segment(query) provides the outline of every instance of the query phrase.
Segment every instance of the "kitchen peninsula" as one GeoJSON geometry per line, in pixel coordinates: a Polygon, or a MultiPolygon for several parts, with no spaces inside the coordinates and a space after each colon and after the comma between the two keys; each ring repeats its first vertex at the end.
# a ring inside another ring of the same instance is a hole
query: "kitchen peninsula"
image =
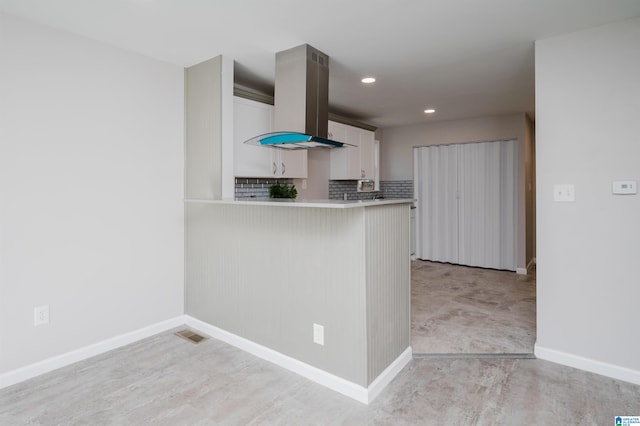
{"type": "Polygon", "coordinates": [[[396,200],[348,201],[276,201],[186,200],[186,314],[202,322],[201,329],[219,338],[365,403],[370,402],[411,358],[410,337],[410,199],[396,200]]]}

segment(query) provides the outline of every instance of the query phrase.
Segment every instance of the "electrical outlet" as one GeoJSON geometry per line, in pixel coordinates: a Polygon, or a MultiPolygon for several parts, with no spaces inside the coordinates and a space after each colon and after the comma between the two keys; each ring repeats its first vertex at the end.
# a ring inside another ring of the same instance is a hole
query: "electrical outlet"
{"type": "Polygon", "coordinates": [[[45,305],[43,306],[35,307],[34,310],[34,326],[44,325],[49,323],[49,305],[45,305]]]}
{"type": "Polygon", "coordinates": [[[321,345],[324,345],[324,327],[321,325],[313,323],[313,339],[314,343],[321,345]]]}

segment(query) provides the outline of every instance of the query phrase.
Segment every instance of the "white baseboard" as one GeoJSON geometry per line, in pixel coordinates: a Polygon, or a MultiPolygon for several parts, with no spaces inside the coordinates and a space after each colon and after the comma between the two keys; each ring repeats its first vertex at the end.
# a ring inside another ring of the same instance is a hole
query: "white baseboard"
{"type": "Polygon", "coordinates": [[[526,268],[516,268],[516,273],[522,275],[527,275],[529,270],[532,268],[532,265],[536,264],[536,258],[532,258],[526,266],[526,268]]]}
{"type": "Polygon", "coordinates": [[[392,362],[368,387],[368,403],[372,402],[409,362],[413,359],[412,348],[408,347],[405,351],[392,362]]]}
{"type": "Polygon", "coordinates": [[[185,325],[284,368],[335,391],[365,404],[372,402],[412,358],[412,350],[410,346],[395,360],[366,388],[278,352],[216,327],[187,315],[183,315],[118,336],[8,372],[0,374],[0,389],[13,385],[32,378],[138,341],[165,331],[185,325]]]}
{"type": "Polygon", "coordinates": [[[412,351],[410,346],[376,378],[368,388],[354,383],[271,349],[194,318],[186,315],[186,325],[196,330],[240,349],[262,359],[266,360],[335,391],[365,404],[369,404],[400,371],[412,358],[412,351]]]}
{"type": "Polygon", "coordinates": [[[547,348],[541,347],[536,344],[534,351],[537,358],[598,374],[638,385],[640,385],[640,371],[634,370],[627,368],[586,358],[571,354],[547,348]]]}
{"type": "Polygon", "coordinates": [[[63,354],[43,360],[33,364],[4,373],[0,375],[0,389],[4,388],[40,375],[69,365],[126,345],[185,324],[185,319],[183,315],[158,323],[118,336],[63,354]]]}

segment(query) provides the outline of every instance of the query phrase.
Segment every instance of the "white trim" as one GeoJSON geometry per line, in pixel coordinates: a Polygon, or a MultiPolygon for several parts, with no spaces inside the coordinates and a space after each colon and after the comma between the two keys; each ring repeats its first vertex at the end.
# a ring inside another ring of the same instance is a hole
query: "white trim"
{"type": "Polygon", "coordinates": [[[234,156],[234,97],[233,93],[234,83],[234,59],[222,54],[220,64],[221,64],[220,93],[221,143],[221,198],[235,198],[234,156]]]}
{"type": "Polygon", "coordinates": [[[262,359],[266,360],[335,391],[365,404],[369,404],[412,358],[412,349],[408,348],[378,376],[371,385],[367,388],[337,376],[271,349],[187,315],[185,315],[187,326],[240,349],[262,359]]]}
{"type": "Polygon", "coordinates": [[[522,275],[527,275],[529,270],[532,268],[532,265],[536,264],[536,259],[535,257],[531,259],[527,265],[526,268],[516,268],[516,273],[522,275]]]}
{"type": "Polygon", "coordinates": [[[371,403],[397,375],[413,358],[412,352],[412,348],[408,347],[405,351],[392,362],[368,387],[368,403],[371,403]]]}
{"type": "Polygon", "coordinates": [[[412,350],[410,346],[388,366],[367,388],[258,344],[187,315],[182,315],[177,317],[152,325],[47,359],[0,375],[0,389],[13,385],[32,378],[115,349],[172,329],[185,325],[267,361],[275,364],[335,391],[365,404],[372,402],[395,377],[412,359],[412,350]]]}
{"type": "Polygon", "coordinates": [[[534,257],[533,256],[527,265],[527,270],[529,270],[533,267],[532,266],[536,264],[536,258],[534,257]]]}
{"type": "Polygon", "coordinates": [[[640,371],[627,368],[563,352],[552,349],[541,347],[536,344],[534,350],[537,358],[579,369],[635,384],[640,386],[640,371]]]}
{"type": "Polygon", "coordinates": [[[127,333],[111,338],[56,356],[4,373],[0,375],[0,389],[10,386],[40,375],[118,348],[185,324],[185,317],[182,315],[177,317],[164,321],[127,333]]]}

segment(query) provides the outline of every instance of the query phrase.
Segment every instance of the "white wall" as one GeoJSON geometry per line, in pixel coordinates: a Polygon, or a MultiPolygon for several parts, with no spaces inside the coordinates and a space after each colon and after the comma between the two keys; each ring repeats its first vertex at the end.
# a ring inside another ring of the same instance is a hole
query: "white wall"
{"type": "Polygon", "coordinates": [[[329,191],[328,189],[330,177],[330,150],[322,149],[307,151],[308,171],[308,178],[306,179],[307,189],[303,188],[303,179],[295,179],[294,183],[298,192],[298,199],[329,199],[329,191]]]}
{"type": "Polygon", "coordinates": [[[384,129],[380,155],[381,165],[381,180],[413,180],[413,147],[430,145],[486,141],[516,138],[523,142],[525,137],[525,114],[516,114],[488,117],[460,120],[455,120],[384,129]]]}
{"type": "Polygon", "coordinates": [[[183,263],[183,69],[9,16],[0,14],[0,235],[0,373],[8,371],[182,314],[184,310],[183,263]],[[50,304],[50,325],[33,327],[33,307],[50,304]]]}
{"type": "Polygon", "coordinates": [[[383,138],[380,149],[381,173],[381,180],[413,180],[413,147],[419,146],[512,139],[518,139],[518,168],[517,259],[517,267],[519,271],[524,271],[534,255],[533,251],[527,253],[526,237],[527,233],[527,222],[532,230],[533,216],[527,217],[527,191],[532,192],[533,186],[529,187],[526,177],[527,162],[531,157],[526,155],[527,149],[531,149],[527,142],[531,140],[526,128],[527,116],[523,113],[459,120],[455,120],[384,129],[383,138]]]}
{"type": "Polygon", "coordinates": [[[538,329],[536,353],[540,356],[568,363],[586,363],[589,368],[640,382],[640,279],[637,274],[640,255],[640,195],[614,196],[611,190],[612,181],[618,179],[640,180],[640,133],[638,127],[638,114],[640,107],[640,18],[536,42],[537,189],[538,329]],[[575,203],[557,203],[553,201],[553,184],[575,183],[576,199],[575,203]]]}

